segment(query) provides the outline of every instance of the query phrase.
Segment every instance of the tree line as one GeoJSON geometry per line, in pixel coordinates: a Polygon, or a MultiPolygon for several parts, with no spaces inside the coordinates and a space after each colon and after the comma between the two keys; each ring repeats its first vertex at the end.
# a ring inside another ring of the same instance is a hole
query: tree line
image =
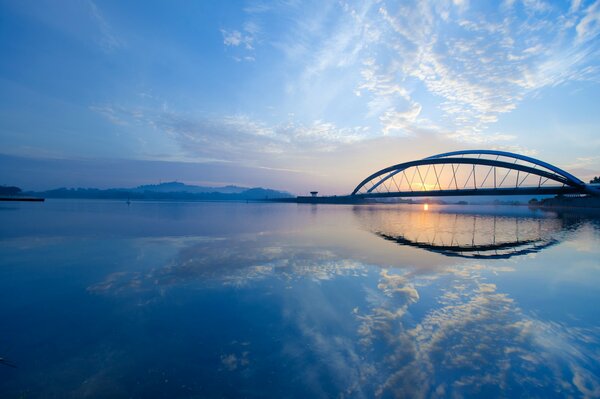
{"type": "Polygon", "coordinates": [[[2,185],[1,187],[0,185],[0,195],[12,196],[21,194],[22,192],[21,188],[14,186],[6,186],[2,185]]]}

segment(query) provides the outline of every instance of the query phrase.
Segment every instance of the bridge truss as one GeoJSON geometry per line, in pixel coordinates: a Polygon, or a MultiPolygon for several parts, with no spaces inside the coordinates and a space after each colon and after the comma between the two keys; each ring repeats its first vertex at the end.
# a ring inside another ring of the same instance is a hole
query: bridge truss
{"type": "Polygon", "coordinates": [[[497,195],[510,195],[581,194],[585,193],[598,195],[598,191],[571,174],[555,166],[528,156],[503,151],[487,150],[466,150],[440,154],[419,160],[402,163],[385,168],[367,177],[353,191],[351,196],[359,198],[390,197],[497,195]]]}

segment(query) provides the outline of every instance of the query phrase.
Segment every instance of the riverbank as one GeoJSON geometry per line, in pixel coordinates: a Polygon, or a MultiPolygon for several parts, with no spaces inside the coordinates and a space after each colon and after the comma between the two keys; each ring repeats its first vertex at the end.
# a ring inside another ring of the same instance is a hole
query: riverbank
{"type": "Polygon", "coordinates": [[[0,201],[16,201],[35,202],[41,202],[45,201],[45,198],[33,197],[0,197],[0,201]]]}

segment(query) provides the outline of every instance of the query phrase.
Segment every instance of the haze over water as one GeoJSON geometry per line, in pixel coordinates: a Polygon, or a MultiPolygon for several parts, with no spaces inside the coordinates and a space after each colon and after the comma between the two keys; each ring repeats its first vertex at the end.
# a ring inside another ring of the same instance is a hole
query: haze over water
{"type": "Polygon", "coordinates": [[[596,306],[600,298],[600,219],[589,215],[531,210],[526,207],[428,206],[343,206],[247,203],[173,203],[49,200],[44,204],[24,203],[0,205],[0,237],[0,356],[18,367],[0,364],[0,390],[2,398],[134,397],[138,398],[263,397],[600,397],[600,312],[596,306]]]}

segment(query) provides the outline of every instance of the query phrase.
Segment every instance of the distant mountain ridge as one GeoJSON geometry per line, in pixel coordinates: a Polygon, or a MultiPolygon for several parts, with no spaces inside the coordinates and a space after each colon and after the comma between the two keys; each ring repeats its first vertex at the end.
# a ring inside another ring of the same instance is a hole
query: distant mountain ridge
{"type": "Polygon", "coordinates": [[[154,185],[143,185],[133,188],[114,188],[108,189],[86,188],[61,188],[38,192],[27,192],[23,194],[39,196],[46,198],[66,198],[99,199],[164,200],[204,200],[208,201],[247,200],[257,200],[294,197],[291,193],[258,187],[250,188],[234,186],[214,187],[209,187],[190,185],[178,182],[167,182],[154,185]]]}
{"type": "Polygon", "coordinates": [[[177,192],[200,193],[211,193],[215,192],[222,193],[241,193],[251,188],[247,187],[243,187],[231,185],[220,187],[208,187],[204,186],[188,185],[184,183],[174,181],[172,182],[166,182],[157,184],[141,185],[133,189],[129,189],[129,191],[142,192],[146,191],[155,192],[177,192]]]}

